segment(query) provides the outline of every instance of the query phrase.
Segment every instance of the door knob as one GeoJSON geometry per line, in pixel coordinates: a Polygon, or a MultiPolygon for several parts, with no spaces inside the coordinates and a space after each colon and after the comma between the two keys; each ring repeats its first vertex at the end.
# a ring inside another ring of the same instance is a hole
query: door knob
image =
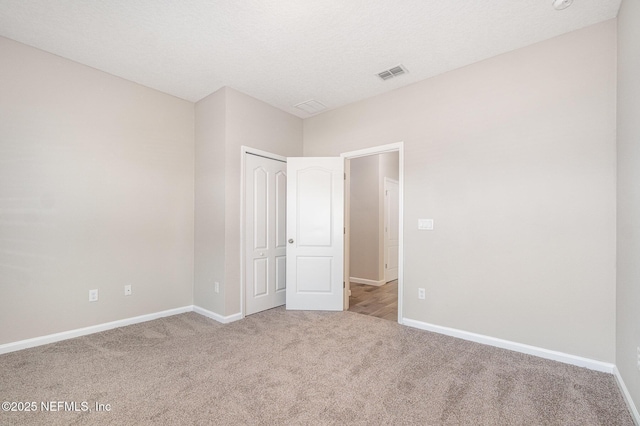
{"type": "Polygon", "coordinates": [[[293,239],[289,239],[288,241],[290,244],[294,243],[294,240],[293,239]]]}

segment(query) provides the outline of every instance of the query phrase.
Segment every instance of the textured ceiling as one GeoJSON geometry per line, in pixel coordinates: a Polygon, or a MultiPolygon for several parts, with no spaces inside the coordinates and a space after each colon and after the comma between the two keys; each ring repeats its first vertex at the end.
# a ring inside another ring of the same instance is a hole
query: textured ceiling
{"type": "Polygon", "coordinates": [[[330,109],[387,91],[512,50],[615,17],[621,0],[575,0],[572,6],[562,11],[555,10],[549,0],[181,0],[0,0],[0,35],[191,101],[196,101],[224,86],[229,86],[301,117],[310,115],[292,106],[310,99],[318,100],[330,109]],[[410,73],[387,81],[379,80],[376,73],[403,63],[410,73]]]}

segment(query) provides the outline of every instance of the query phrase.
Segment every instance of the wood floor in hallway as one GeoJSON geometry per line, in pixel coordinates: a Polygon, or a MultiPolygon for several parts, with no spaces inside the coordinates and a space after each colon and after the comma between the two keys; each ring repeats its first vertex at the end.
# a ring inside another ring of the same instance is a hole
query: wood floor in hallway
{"type": "Polygon", "coordinates": [[[351,291],[349,311],[394,321],[398,320],[398,281],[394,280],[381,286],[374,286],[363,284],[351,283],[351,291]]]}

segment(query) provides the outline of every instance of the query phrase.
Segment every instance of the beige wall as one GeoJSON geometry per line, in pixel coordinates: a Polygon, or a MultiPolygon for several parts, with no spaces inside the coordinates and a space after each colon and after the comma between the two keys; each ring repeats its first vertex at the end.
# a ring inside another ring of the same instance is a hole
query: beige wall
{"type": "Polygon", "coordinates": [[[225,310],[224,286],[225,278],[225,189],[226,177],[225,173],[226,133],[226,89],[223,88],[201,100],[195,106],[195,247],[194,270],[194,304],[213,312],[223,314],[225,310]],[[215,282],[219,283],[219,293],[215,293],[215,282]]]}
{"type": "Polygon", "coordinates": [[[243,145],[284,156],[302,156],[302,120],[256,99],[230,88],[224,88],[196,104],[196,157],[196,205],[195,304],[223,316],[235,315],[241,311],[241,260],[240,256],[241,190],[241,149],[243,145]],[[213,293],[214,281],[220,281],[220,294],[213,293]]]}
{"type": "Polygon", "coordinates": [[[405,141],[405,199],[404,206],[405,246],[404,317],[608,362],[615,361],[615,141],[616,21],[608,21],[500,56],[363,101],[304,120],[304,156],[325,156],[400,141],[405,141]],[[434,232],[417,231],[417,218],[435,218],[434,232]],[[426,288],[427,300],[417,300],[418,287],[426,288]]]}
{"type": "Polygon", "coordinates": [[[640,55],[640,24],[640,2],[633,0],[623,0],[618,19],[618,173],[617,260],[617,315],[616,364],[636,406],[640,408],[640,373],[637,368],[637,349],[640,345],[640,246],[640,111],[640,55]]]}
{"type": "Polygon", "coordinates": [[[193,262],[193,231],[194,113],[193,104],[9,40],[0,38],[0,252],[0,344],[170,309],[192,304],[193,262]],[[99,289],[99,302],[88,303],[89,289],[99,289]],[[133,285],[133,296],[124,297],[124,284],[133,285]]]}

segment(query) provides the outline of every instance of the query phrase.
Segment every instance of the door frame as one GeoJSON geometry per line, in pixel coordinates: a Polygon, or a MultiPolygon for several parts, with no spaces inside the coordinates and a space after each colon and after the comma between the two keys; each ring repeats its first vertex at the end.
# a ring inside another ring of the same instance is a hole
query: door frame
{"type": "Polygon", "coordinates": [[[247,154],[255,155],[279,161],[287,162],[287,157],[242,145],[241,148],[241,191],[240,210],[241,216],[240,237],[241,241],[240,246],[240,294],[241,318],[245,318],[246,314],[245,288],[246,284],[246,275],[245,277],[246,267],[245,221],[246,217],[245,210],[246,205],[245,201],[246,195],[245,171],[246,167],[245,162],[247,154]]]}
{"type": "Polygon", "coordinates": [[[404,208],[403,204],[404,196],[404,142],[398,142],[354,151],[350,151],[339,155],[346,160],[345,169],[345,221],[344,256],[345,262],[344,266],[345,294],[345,299],[350,290],[349,277],[349,257],[350,241],[349,236],[350,232],[349,228],[350,208],[348,189],[348,184],[350,181],[350,168],[348,160],[361,157],[386,153],[391,152],[398,152],[399,157],[398,180],[399,185],[398,190],[399,205],[398,210],[399,231],[398,240],[399,247],[398,250],[398,323],[403,324],[403,298],[404,276],[404,208]]]}
{"type": "MultiPolygon", "coordinates": [[[[387,221],[389,220],[389,216],[387,211],[387,207],[391,204],[388,200],[387,195],[387,185],[391,183],[398,186],[398,192],[399,190],[399,181],[395,179],[384,177],[381,198],[383,206],[383,212],[382,241],[382,246],[383,250],[381,262],[385,284],[389,281],[387,275],[388,268],[387,267],[388,261],[387,240],[387,236],[389,232],[387,228],[387,221]]],[[[399,216],[398,218],[398,227],[399,225],[399,216]]],[[[398,202],[398,209],[400,207],[398,202]]]]}

